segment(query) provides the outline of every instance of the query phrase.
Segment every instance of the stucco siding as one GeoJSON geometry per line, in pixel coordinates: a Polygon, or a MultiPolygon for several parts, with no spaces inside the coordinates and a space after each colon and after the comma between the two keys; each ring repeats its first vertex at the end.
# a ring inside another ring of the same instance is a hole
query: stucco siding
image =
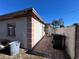
{"type": "Polygon", "coordinates": [[[66,51],[71,58],[72,59],[76,58],[75,57],[75,29],[76,31],[75,26],[69,26],[71,27],[60,28],[55,30],[55,33],[59,34],[64,35],[66,36],[65,43],[65,45],[66,51]]]}
{"type": "Polygon", "coordinates": [[[8,34],[6,34],[7,30],[7,25],[2,22],[0,22],[0,38],[4,37],[8,34]]]}
{"type": "Polygon", "coordinates": [[[23,47],[27,47],[27,19],[26,21],[27,17],[19,17],[21,18],[17,18],[3,21],[0,22],[0,38],[3,39],[9,39],[13,41],[13,40],[17,40],[21,42],[21,46],[23,47]],[[15,30],[16,37],[15,35],[15,37],[11,37],[7,35],[8,30],[7,29],[7,24],[9,24],[10,23],[14,23],[16,27],[15,30]]]}
{"type": "Polygon", "coordinates": [[[32,47],[34,47],[36,43],[40,40],[41,40],[41,39],[44,35],[45,34],[44,31],[44,24],[43,24],[34,18],[32,18],[32,47]]]}

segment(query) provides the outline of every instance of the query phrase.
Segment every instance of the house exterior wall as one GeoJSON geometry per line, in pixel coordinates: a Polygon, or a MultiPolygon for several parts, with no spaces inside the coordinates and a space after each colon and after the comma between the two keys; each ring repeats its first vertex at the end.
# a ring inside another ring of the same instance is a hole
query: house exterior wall
{"type": "Polygon", "coordinates": [[[41,39],[44,35],[45,34],[44,30],[44,26],[46,26],[40,22],[36,19],[32,17],[32,47],[36,46],[34,45],[36,44],[40,41],[38,40],[42,40],[41,39]]]}
{"type": "Polygon", "coordinates": [[[25,48],[30,49],[42,38],[45,33],[44,32],[44,24],[45,24],[42,19],[39,15],[34,9],[35,8],[31,8],[27,9],[20,11],[8,14],[0,16],[0,41],[6,39],[8,39],[12,41],[15,40],[17,40],[21,42],[21,47],[25,48]],[[16,35],[14,36],[7,36],[11,34],[12,35],[16,35]],[[11,23],[13,24],[10,24],[11,23]],[[14,29],[16,30],[13,30],[14,29]]]}
{"type": "Polygon", "coordinates": [[[2,38],[3,39],[8,39],[12,41],[15,40],[17,40],[21,42],[21,46],[24,48],[27,47],[27,19],[26,21],[27,17],[19,17],[21,18],[16,18],[8,20],[2,21],[0,23],[0,42],[2,38]],[[10,23],[14,23],[16,26],[15,30],[16,36],[15,37],[11,37],[7,35],[8,30],[7,29],[7,24],[9,24],[10,23]]]}
{"type": "Polygon", "coordinates": [[[72,59],[76,58],[75,57],[75,35],[76,27],[74,26],[69,26],[71,27],[60,28],[56,29],[55,32],[57,34],[65,35],[66,37],[65,41],[65,45],[66,49],[65,47],[66,51],[70,57],[72,59]]]}
{"type": "Polygon", "coordinates": [[[17,40],[21,42],[21,47],[24,48],[30,49],[35,46],[36,43],[44,36],[45,32],[44,31],[44,26],[46,25],[43,24],[38,20],[32,17],[31,16],[30,14],[28,17],[23,17],[15,18],[3,21],[0,22],[0,41],[4,39],[8,39],[12,41],[17,40]],[[7,35],[8,31],[7,24],[15,24],[16,25],[15,32],[16,36],[12,37],[7,35]]]}

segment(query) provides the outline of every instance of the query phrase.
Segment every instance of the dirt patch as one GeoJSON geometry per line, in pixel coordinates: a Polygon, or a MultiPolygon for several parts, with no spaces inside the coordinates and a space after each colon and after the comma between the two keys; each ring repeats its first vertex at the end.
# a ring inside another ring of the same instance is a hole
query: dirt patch
{"type": "Polygon", "coordinates": [[[32,55],[30,54],[26,54],[26,51],[24,49],[20,49],[20,53],[14,56],[11,56],[6,54],[0,53],[0,59],[49,59],[44,57],[32,55]]]}

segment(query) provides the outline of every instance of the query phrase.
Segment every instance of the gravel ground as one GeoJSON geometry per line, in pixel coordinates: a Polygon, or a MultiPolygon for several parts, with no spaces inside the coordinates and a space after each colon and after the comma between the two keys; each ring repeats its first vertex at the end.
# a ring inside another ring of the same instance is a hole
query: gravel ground
{"type": "Polygon", "coordinates": [[[50,58],[40,57],[42,56],[37,56],[29,54],[26,53],[24,49],[20,49],[20,53],[14,56],[11,56],[6,54],[0,53],[0,59],[48,59],[50,58]]]}

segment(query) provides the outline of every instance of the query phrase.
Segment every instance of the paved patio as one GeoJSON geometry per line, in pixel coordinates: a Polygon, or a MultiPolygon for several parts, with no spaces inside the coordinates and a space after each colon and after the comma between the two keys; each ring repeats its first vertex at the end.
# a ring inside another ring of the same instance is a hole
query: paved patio
{"type": "Polygon", "coordinates": [[[53,48],[52,40],[53,38],[54,37],[50,36],[45,35],[41,41],[34,47],[32,53],[38,55],[46,57],[53,59],[68,59],[68,57],[65,53],[64,50],[58,50],[53,48]]]}

